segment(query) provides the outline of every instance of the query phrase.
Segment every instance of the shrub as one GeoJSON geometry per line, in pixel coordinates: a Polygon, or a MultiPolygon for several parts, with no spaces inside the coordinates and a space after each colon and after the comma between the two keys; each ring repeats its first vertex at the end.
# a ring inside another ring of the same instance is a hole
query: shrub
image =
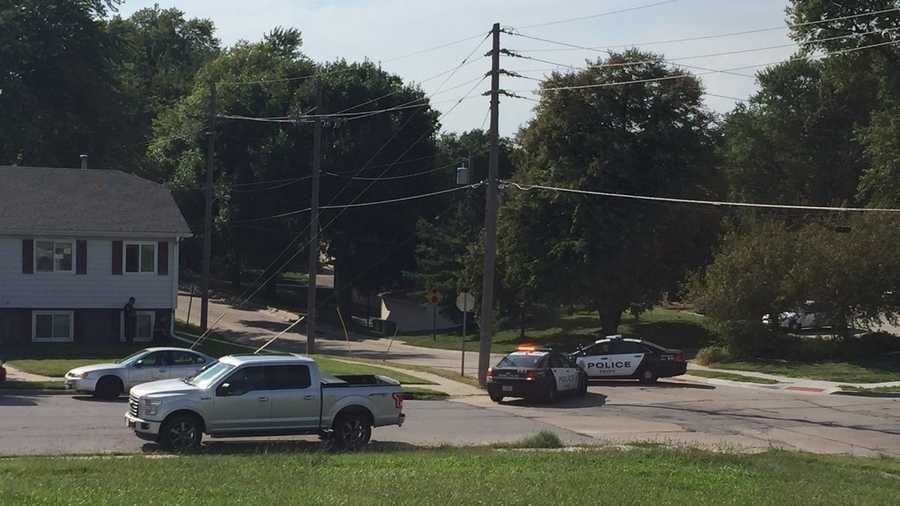
{"type": "Polygon", "coordinates": [[[504,448],[525,448],[529,449],[546,448],[562,448],[564,445],[558,435],[549,431],[541,431],[533,435],[514,442],[497,444],[495,447],[504,448]]]}
{"type": "Polygon", "coordinates": [[[857,355],[864,356],[875,356],[900,351],[900,338],[892,334],[884,332],[871,332],[863,335],[857,339],[850,339],[845,342],[854,347],[857,355]]]}
{"type": "Polygon", "coordinates": [[[714,325],[722,343],[727,349],[730,355],[736,359],[751,358],[776,352],[778,335],[768,326],[757,321],[744,321],[737,321],[719,322],[714,325]]]}
{"type": "Polygon", "coordinates": [[[707,366],[717,363],[732,361],[733,357],[725,346],[721,345],[712,345],[700,349],[697,353],[695,359],[699,364],[707,366]]]}

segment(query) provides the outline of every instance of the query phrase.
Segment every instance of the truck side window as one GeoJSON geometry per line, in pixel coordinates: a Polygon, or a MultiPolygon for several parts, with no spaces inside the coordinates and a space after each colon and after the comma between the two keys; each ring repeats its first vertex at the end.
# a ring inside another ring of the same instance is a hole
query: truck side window
{"type": "Polygon", "coordinates": [[[250,391],[266,389],[265,374],[265,367],[244,367],[232,373],[222,384],[228,384],[230,388],[223,390],[221,385],[217,391],[217,395],[232,395],[230,396],[242,395],[250,391]]]}
{"type": "Polygon", "coordinates": [[[269,389],[303,389],[308,388],[311,384],[310,372],[308,367],[304,365],[279,365],[275,366],[266,366],[266,381],[269,389]]]}

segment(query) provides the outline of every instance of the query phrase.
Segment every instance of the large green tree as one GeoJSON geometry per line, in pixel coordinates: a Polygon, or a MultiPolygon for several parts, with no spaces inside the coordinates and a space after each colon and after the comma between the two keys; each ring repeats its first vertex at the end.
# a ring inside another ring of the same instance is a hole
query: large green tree
{"type": "MultiPolygon", "coordinates": [[[[716,139],[711,112],[703,105],[701,84],[694,77],[672,78],[685,72],[668,66],[660,56],[633,50],[598,61],[584,71],[554,75],[544,82],[535,117],[519,135],[522,165],[515,178],[519,183],[648,195],[705,198],[714,194],[717,179],[713,156],[716,139]],[[646,84],[620,85],[625,81],[665,79],[646,84]],[[558,87],[576,87],[570,90],[552,91],[558,87]]],[[[540,297],[564,303],[579,303],[597,310],[604,333],[615,333],[622,313],[631,303],[657,302],[662,292],[675,286],[686,268],[703,258],[705,247],[718,216],[680,206],[534,190],[525,193],[511,188],[504,191],[501,213],[500,246],[507,284],[520,286],[524,297],[540,297]]]]}
{"type": "Polygon", "coordinates": [[[0,132],[0,163],[18,163],[27,165],[78,166],[80,154],[87,153],[101,166],[117,166],[111,147],[125,126],[119,111],[123,104],[123,97],[115,82],[114,61],[118,53],[118,40],[105,31],[102,19],[119,1],[85,0],[66,0],[51,2],[32,0],[2,0],[0,4],[0,132]]]}

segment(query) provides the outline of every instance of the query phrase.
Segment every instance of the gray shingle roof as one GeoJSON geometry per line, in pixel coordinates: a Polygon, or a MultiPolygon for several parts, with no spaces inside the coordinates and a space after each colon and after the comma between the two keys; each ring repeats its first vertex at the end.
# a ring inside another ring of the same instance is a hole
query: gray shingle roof
{"type": "Polygon", "coordinates": [[[168,189],[162,185],[116,170],[0,166],[0,234],[67,233],[75,234],[190,235],[191,231],[168,189]]]}

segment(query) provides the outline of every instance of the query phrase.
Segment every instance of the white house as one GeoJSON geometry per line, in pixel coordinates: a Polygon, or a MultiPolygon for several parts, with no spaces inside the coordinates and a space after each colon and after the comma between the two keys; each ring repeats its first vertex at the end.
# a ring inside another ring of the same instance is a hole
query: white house
{"type": "Polygon", "coordinates": [[[171,194],[164,186],[120,171],[109,170],[0,166],[0,345],[54,342],[102,344],[126,341],[123,308],[130,297],[136,298],[133,341],[162,341],[172,334],[177,300],[179,239],[190,236],[191,232],[171,194]]]}

